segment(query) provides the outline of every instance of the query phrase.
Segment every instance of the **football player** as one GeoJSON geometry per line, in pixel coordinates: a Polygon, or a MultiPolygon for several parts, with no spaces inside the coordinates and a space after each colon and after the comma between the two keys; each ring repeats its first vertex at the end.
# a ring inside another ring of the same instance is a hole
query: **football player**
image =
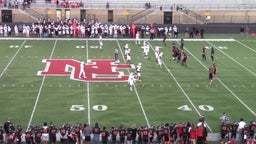
{"type": "Polygon", "coordinates": [[[209,77],[208,84],[211,85],[212,84],[213,72],[213,68],[211,66],[208,71],[209,73],[209,77]]]}
{"type": "Polygon", "coordinates": [[[134,73],[130,73],[128,80],[128,84],[129,84],[130,91],[133,91],[133,87],[136,79],[135,78],[133,74],[134,73]]]}
{"type": "Polygon", "coordinates": [[[163,64],[162,60],[163,52],[160,52],[157,58],[158,65],[157,63],[157,65],[161,68],[162,68],[162,64],[163,64]]]}
{"type": "Polygon", "coordinates": [[[203,47],[202,52],[202,60],[206,61],[206,49],[207,48],[203,47]]]}
{"type": "Polygon", "coordinates": [[[135,44],[140,44],[140,35],[139,31],[137,31],[136,36],[135,44]]]}
{"type": "Polygon", "coordinates": [[[80,80],[82,75],[84,79],[86,77],[85,74],[84,66],[84,62],[81,62],[80,65],[80,69],[79,78],[80,80]]]}
{"type": "Polygon", "coordinates": [[[141,81],[141,74],[142,64],[140,63],[139,62],[136,68],[137,79],[140,81],[141,81]]]}
{"type": "Polygon", "coordinates": [[[102,50],[103,49],[103,45],[102,36],[100,34],[99,39],[99,49],[102,50]]]}
{"type": "Polygon", "coordinates": [[[149,45],[145,40],[144,43],[143,50],[144,58],[148,59],[146,58],[148,58],[149,50],[149,45]]]}

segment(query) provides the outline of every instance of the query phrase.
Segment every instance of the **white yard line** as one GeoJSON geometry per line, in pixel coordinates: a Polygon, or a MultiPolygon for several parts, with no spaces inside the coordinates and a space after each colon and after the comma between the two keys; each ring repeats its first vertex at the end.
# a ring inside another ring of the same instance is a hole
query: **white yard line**
{"type": "MultiPolygon", "coordinates": [[[[90,84],[91,83],[87,82],[87,98],[88,112],[88,124],[90,125],[91,124],[90,109],[90,84]]],[[[86,40],[86,62],[88,65],[88,59],[89,58],[88,51],[88,40],[86,40]]]]}
{"type": "MultiPolygon", "coordinates": [[[[255,73],[249,69],[245,66],[240,63],[232,57],[227,54],[221,50],[220,50],[217,48],[216,49],[232,60],[242,67],[254,76],[256,76],[256,73],[255,73]]],[[[210,42],[207,41],[207,43],[214,47],[216,47],[218,46],[216,46],[210,42]]]]}
{"type": "Polygon", "coordinates": [[[1,74],[0,75],[0,79],[1,79],[4,73],[5,73],[9,66],[17,55],[25,43],[27,41],[25,40],[20,46],[19,48],[13,56],[6,66],[3,70],[1,74]]]}
{"type": "MultiPolygon", "coordinates": [[[[41,95],[42,90],[46,76],[43,76],[42,82],[41,82],[37,96],[33,109],[29,120],[29,123],[28,123],[26,131],[28,130],[31,124],[35,111],[37,107],[38,102],[41,95]]],[[[52,59],[53,54],[55,50],[57,42],[57,41],[56,39],[50,56],[49,59],[52,59]]]]}
{"type": "MultiPolygon", "coordinates": [[[[134,83],[134,87],[133,87],[135,92],[140,105],[142,111],[145,119],[148,127],[150,127],[150,123],[149,122],[145,111],[142,103],[139,95],[136,88],[135,84],[134,83]]],[[[118,40],[116,40],[117,44],[118,44],[119,50],[121,53],[123,59],[125,62],[125,58],[121,48],[121,46],[118,40]]],[[[128,70],[128,71],[130,75],[130,70],[128,70]]]]}
{"type": "MultiPolygon", "coordinates": [[[[165,63],[163,61],[163,64],[165,68],[173,79],[183,94],[195,110],[199,116],[203,116],[202,115],[196,107],[192,101],[184,90],[175,77],[168,67],[167,67],[165,63]]],[[[213,132],[209,125],[207,123],[207,126],[211,133],[212,132],[213,132]]],[[[152,50],[155,52],[154,48],[153,47],[150,43],[149,41],[149,44],[152,50]]]]}
{"type": "Polygon", "coordinates": [[[245,47],[249,49],[255,53],[256,53],[256,50],[248,46],[241,42],[236,40],[236,42],[245,47]]]}
{"type": "MultiPolygon", "coordinates": [[[[242,105],[246,108],[255,116],[256,116],[256,113],[240,99],[232,90],[228,88],[226,84],[224,84],[218,77],[217,79],[226,89],[227,90],[239,101],[242,105]]],[[[185,50],[199,62],[208,72],[208,68],[195,56],[187,49],[184,47],[185,50]]]]}

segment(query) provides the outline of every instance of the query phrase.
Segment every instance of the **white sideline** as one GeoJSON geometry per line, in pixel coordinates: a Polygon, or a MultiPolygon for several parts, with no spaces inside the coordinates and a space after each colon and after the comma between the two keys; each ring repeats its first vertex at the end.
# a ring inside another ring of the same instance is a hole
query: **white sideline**
{"type": "MultiPolygon", "coordinates": [[[[79,41],[84,40],[100,40],[97,38],[36,38],[28,37],[30,38],[18,37],[1,37],[0,40],[60,40],[58,41],[65,40],[81,40],[79,41]]],[[[211,41],[235,41],[237,40],[231,38],[229,39],[183,39],[186,41],[206,41],[204,42],[211,41]]],[[[106,41],[121,40],[126,41],[135,41],[135,38],[103,38],[104,41],[106,41]]],[[[168,39],[167,37],[166,41],[180,41],[180,38],[174,39],[168,39]]],[[[160,38],[155,38],[155,39],[151,41],[161,41],[164,39],[160,38]]],[[[140,40],[147,40],[148,42],[149,38],[144,38],[140,40]]]]}

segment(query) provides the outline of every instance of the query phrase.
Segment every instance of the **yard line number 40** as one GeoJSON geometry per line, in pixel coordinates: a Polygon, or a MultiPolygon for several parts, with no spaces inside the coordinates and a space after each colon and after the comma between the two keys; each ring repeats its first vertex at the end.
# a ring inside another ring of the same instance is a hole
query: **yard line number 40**
{"type": "MultiPolygon", "coordinates": [[[[81,111],[85,110],[85,109],[84,105],[73,105],[70,107],[70,111],[81,111]]],[[[109,108],[105,105],[94,105],[92,108],[93,110],[98,111],[105,111],[109,108]]],[[[199,105],[198,108],[203,111],[212,111],[215,109],[212,106],[208,105],[199,105]]],[[[192,107],[191,109],[188,105],[183,105],[177,108],[178,110],[187,111],[192,111],[192,107]]]]}

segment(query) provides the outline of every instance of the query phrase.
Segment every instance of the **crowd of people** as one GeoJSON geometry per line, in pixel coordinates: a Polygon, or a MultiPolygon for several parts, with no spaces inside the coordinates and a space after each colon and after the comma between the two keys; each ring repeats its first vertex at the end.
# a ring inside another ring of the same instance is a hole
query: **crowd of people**
{"type": "Polygon", "coordinates": [[[256,127],[256,123],[254,120],[250,120],[249,124],[245,122],[243,118],[239,118],[241,119],[238,121],[231,121],[225,112],[224,112],[222,116],[220,118],[221,123],[220,128],[220,142],[223,144],[229,143],[233,144],[237,144],[237,142],[241,144],[254,144],[256,141],[256,136],[255,131],[256,127]]]}
{"type": "MultiPolygon", "coordinates": [[[[48,125],[45,121],[41,127],[39,124],[34,125],[32,124],[26,131],[19,124],[15,127],[10,118],[5,122],[4,126],[0,126],[0,143],[13,144],[20,144],[25,140],[26,144],[56,144],[58,141],[62,144],[100,144],[98,143],[107,144],[117,144],[115,143],[124,144],[172,144],[206,144],[208,140],[207,124],[204,117],[200,117],[198,123],[183,122],[177,123],[167,123],[156,126],[150,126],[142,125],[138,128],[135,123],[128,127],[124,125],[117,126],[113,125],[109,127],[102,126],[97,122],[92,126],[86,123],[85,124],[79,123],[72,125],[69,122],[58,127],[51,121],[48,125]]],[[[224,144],[230,143],[235,144],[239,143],[242,144],[253,144],[256,142],[255,129],[256,125],[254,121],[250,121],[248,125],[241,117],[240,122],[236,121],[231,122],[225,113],[220,118],[221,123],[220,128],[220,142],[224,144]]]]}
{"type": "Polygon", "coordinates": [[[71,19],[58,19],[60,18],[54,19],[45,18],[43,19],[38,19],[38,21],[34,23],[28,24],[18,24],[12,25],[4,24],[0,24],[0,36],[11,36],[10,34],[15,36],[32,37],[73,37],[75,36],[79,38],[94,38],[100,35],[106,37],[121,38],[119,37],[128,38],[135,37],[135,33],[139,32],[140,37],[143,38],[148,37],[151,41],[155,38],[162,38],[164,35],[168,38],[178,38],[180,31],[185,31],[185,37],[188,37],[191,32],[190,37],[193,38],[193,35],[197,35],[198,31],[196,27],[192,26],[191,28],[187,27],[186,30],[179,30],[176,25],[163,25],[159,26],[153,25],[137,25],[135,29],[132,28],[132,25],[126,24],[121,25],[115,24],[103,24],[97,20],[91,20],[85,19],[81,20],[81,21],[75,18],[71,19]],[[76,25],[73,25],[75,21],[76,25]]]}
{"type": "Polygon", "coordinates": [[[0,134],[1,142],[4,142],[8,144],[18,144],[22,142],[22,135],[24,137],[26,144],[41,144],[39,143],[48,144],[48,143],[55,144],[58,136],[61,144],[89,144],[91,143],[96,144],[100,143],[107,144],[109,143],[114,144],[118,143],[123,144],[125,143],[130,144],[134,144],[159,143],[163,144],[180,142],[185,143],[193,142],[193,144],[197,143],[204,144],[207,136],[207,132],[206,127],[204,122],[204,118],[201,118],[199,123],[197,124],[187,122],[183,123],[169,123],[161,124],[158,126],[143,126],[137,127],[135,123],[130,127],[126,127],[123,125],[118,126],[113,125],[109,128],[104,126],[100,127],[99,123],[96,122],[92,127],[88,124],[83,124],[79,123],[72,125],[68,123],[64,124],[58,129],[52,122],[48,125],[45,121],[42,126],[38,125],[31,125],[28,130],[24,130],[19,124],[16,128],[13,124],[10,119],[4,124],[4,128],[0,127],[0,134]],[[5,139],[4,138],[4,133],[6,134],[5,139]]]}

